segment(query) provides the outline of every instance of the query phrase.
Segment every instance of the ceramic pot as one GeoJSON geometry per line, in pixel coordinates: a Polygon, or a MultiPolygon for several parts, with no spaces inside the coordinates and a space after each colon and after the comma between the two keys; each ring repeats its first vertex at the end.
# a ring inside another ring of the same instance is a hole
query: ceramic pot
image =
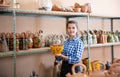
{"type": "Polygon", "coordinates": [[[27,38],[25,32],[24,32],[20,34],[22,35],[21,36],[19,40],[19,46],[20,50],[24,50],[28,49],[27,43],[28,41],[28,36],[27,38]]]}
{"type": "Polygon", "coordinates": [[[81,8],[74,8],[74,12],[81,12],[81,8]]]}
{"type": "Polygon", "coordinates": [[[90,69],[88,70],[87,68],[87,72],[92,72],[92,62],[90,60],[88,63],[88,58],[85,58],[82,60],[84,65],[88,68],[90,69]],[[88,64],[89,64],[89,65],[88,66],[88,64]],[[89,68],[89,66],[90,66],[90,67],[89,68]]]}
{"type": "Polygon", "coordinates": [[[87,77],[86,73],[85,75],[86,71],[86,66],[84,64],[78,63],[79,64],[75,64],[73,65],[71,71],[72,69],[72,76],[70,73],[66,74],[66,77],[87,77]],[[75,71],[75,67],[78,67],[76,66],[81,66],[83,68],[83,72],[82,73],[80,72],[76,73],[75,71]]]}
{"type": "Polygon", "coordinates": [[[99,63],[101,62],[98,60],[97,60],[93,62],[93,66],[91,67],[93,67],[93,71],[90,73],[89,77],[105,77],[104,71],[105,73],[105,68],[103,63],[99,63]],[[102,67],[103,65],[102,70],[100,66],[102,65],[102,67]]]}
{"type": "Polygon", "coordinates": [[[5,2],[5,0],[0,0],[0,4],[4,4],[5,2]]]}
{"type": "Polygon", "coordinates": [[[39,9],[42,9],[47,11],[51,11],[52,9],[52,1],[50,0],[38,0],[39,5],[39,9]]]}
{"type": "Polygon", "coordinates": [[[36,48],[40,48],[41,46],[41,40],[37,37],[39,36],[34,36],[33,39],[33,47],[36,48]]]}
{"type": "Polygon", "coordinates": [[[113,63],[109,70],[106,72],[105,71],[105,76],[108,77],[120,77],[120,63],[113,63]]]}
{"type": "Polygon", "coordinates": [[[88,8],[88,6],[86,5],[81,5],[81,12],[87,12],[88,8]]]}
{"type": "Polygon", "coordinates": [[[9,51],[7,43],[6,38],[4,33],[2,33],[0,37],[0,51],[5,52],[9,51]]]}
{"type": "Polygon", "coordinates": [[[113,63],[120,63],[120,59],[116,58],[113,60],[113,63]]]}

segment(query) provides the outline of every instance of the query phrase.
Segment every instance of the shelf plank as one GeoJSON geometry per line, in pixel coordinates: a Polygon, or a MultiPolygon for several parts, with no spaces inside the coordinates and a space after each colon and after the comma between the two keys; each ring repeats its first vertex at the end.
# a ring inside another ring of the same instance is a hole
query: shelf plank
{"type": "MultiPolygon", "coordinates": [[[[26,50],[21,50],[17,52],[16,51],[16,55],[24,55],[37,54],[48,52],[50,52],[50,47],[45,47],[41,48],[34,48],[26,50]]],[[[0,52],[0,57],[5,57],[14,56],[14,52],[12,51],[8,51],[10,52],[0,52]]]]}
{"type": "Polygon", "coordinates": [[[14,52],[13,54],[13,51],[10,51],[6,52],[0,52],[0,57],[8,57],[13,56],[14,52]]]}
{"type": "MultiPolygon", "coordinates": [[[[88,16],[88,13],[76,12],[68,12],[56,11],[52,11],[38,10],[28,10],[16,9],[4,8],[0,8],[0,13],[13,13],[11,12],[16,11],[17,14],[30,15],[39,15],[52,16],[58,16],[71,17],[84,17],[88,16]]],[[[90,17],[97,18],[109,18],[120,19],[120,17],[116,16],[104,15],[91,13],[90,16],[90,17]]]]}
{"type": "Polygon", "coordinates": [[[104,18],[109,19],[111,18],[116,19],[120,19],[120,16],[116,16],[112,15],[114,16],[110,15],[98,14],[91,13],[90,16],[91,19],[92,17],[95,18],[104,18]]]}
{"type": "MultiPolygon", "coordinates": [[[[90,45],[91,49],[93,47],[103,47],[107,46],[105,47],[109,46],[113,46],[120,45],[120,42],[115,42],[117,43],[107,43],[101,44],[103,43],[99,44],[92,44],[90,45]]],[[[85,45],[85,48],[89,47],[87,46],[89,45],[85,45]]]]}
{"type": "Polygon", "coordinates": [[[47,16],[45,15],[52,16],[62,16],[67,17],[71,16],[72,17],[76,16],[79,17],[79,16],[83,17],[88,15],[88,13],[74,12],[64,12],[56,11],[52,11],[38,10],[28,10],[14,9],[6,9],[0,8],[0,12],[8,12],[9,13],[13,11],[16,11],[17,14],[34,14],[38,15],[36,14],[41,15],[43,15],[47,16]]]}
{"type": "MultiPolygon", "coordinates": [[[[50,47],[45,47],[41,48],[34,48],[26,50],[21,50],[15,53],[18,55],[24,55],[37,54],[48,52],[52,52],[50,51],[50,47]]],[[[90,45],[90,48],[101,47],[115,46],[120,45],[120,42],[116,43],[112,43],[98,44],[94,44],[90,45]]],[[[0,57],[6,57],[13,56],[14,55],[13,51],[9,51],[11,52],[0,52],[0,57]]],[[[87,46],[89,45],[85,45],[85,48],[89,47],[87,46]]]]}
{"type": "Polygon", "coordinates": [[[25,50],[20,50],[22,51],[17,52],[17,55],[27,55],[40,53],[50,52],[50,47],[45,47],[43,48],[37,48],[25,50]]]}

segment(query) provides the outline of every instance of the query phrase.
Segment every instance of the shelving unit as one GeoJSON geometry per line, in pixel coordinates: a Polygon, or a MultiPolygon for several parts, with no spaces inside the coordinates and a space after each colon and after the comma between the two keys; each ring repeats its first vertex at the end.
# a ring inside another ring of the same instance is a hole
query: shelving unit
{"type": "MultiPolygon", "coordinates": [[[[32,16],[36,15],[43,16],[53,16],[62,17],[66,18],[67,21],[69,18],[76,17],[86,17],[88,22],[87,27],[88,25],[88,32],[89,30],[89,17],[97,18],[107,18],[111,19],[111,31],[114,31],[112,30],[113,28],[113,19],[119,19],[119,17],[115,17],[103,16],[91,15],[89,16],[89,14],[85,13],[67,12],[63,12],[53,11],[48,11],[32,10],[26,10],[12,9],[8,9],[0,8],[0,15],[9,15],[13,16],[13,20],[14,24],[13,23],[14,33],[14,39],[15,41],[16,39],[15,35],[16,33],[16,16],[32,16]]],[[[14,41],[14,51],[6,52],[4,52],[0,53],[0,57],[6,57],[13,56],[14,58],[14,77],[16,77],[16,56],[19,55],[26,55],[35,54],[47,52],[50,52],[50,48],[49,47],[34,49],[25,50],[17,52],[16,51],[16,42],[14,41]]],[[[99,47],[108,46],[112,46],[111,49],[112,59],[114,58],[113,47],[113,46],[118,45],[120,45],[120,43],[108,43],[104,44],[99,44],[89,45],[91,44],[85,45],[85,48],[88,48],[88,54],[89,52],[88,57],[89,59],[90,57],[90,47],[99,47]]]]}

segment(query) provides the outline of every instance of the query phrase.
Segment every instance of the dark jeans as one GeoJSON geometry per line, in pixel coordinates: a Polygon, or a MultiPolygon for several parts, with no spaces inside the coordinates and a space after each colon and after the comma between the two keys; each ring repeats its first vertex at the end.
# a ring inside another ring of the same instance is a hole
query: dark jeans
{"type": "MultiPolygon", "coordinates": [[[[74,64],[68,64],[68,62],[67,61],[63,61],[62,64],[61,68],[60,77],[66,77],[64,76],[68,73],[71,73],[72,75],[72,70],[71,69],[73,65],[74,64]]],[[[80,71],[80,67],[76,67],[75,70],[76,73],[80,71]]]]}

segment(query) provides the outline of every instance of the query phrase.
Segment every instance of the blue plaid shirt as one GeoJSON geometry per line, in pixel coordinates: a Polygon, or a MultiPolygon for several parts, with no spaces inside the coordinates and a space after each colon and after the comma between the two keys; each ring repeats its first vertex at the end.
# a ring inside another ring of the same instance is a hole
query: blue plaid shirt
{"type": "MultiPolygon", "coordinates": [[[[84,45],[81,39],[77,37],[73,38],[72,40],[68,39],[64,42],[64,49],[62,53],[63,55],[68,56],[68,63],[70,64],[74,64],[79,63],[82,57],[83,52],[84,48],[84,45]]],[[[59,59],[60,61],[60,58],[59,59]]]]}

